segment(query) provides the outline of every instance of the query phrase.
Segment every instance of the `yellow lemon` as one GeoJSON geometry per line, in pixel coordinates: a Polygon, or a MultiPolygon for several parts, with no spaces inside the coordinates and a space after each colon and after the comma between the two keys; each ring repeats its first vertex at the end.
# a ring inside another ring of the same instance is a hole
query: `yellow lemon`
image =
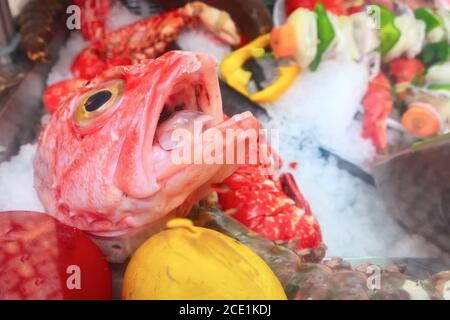
{"type": "Polygon", "coordinates": [[[231,238],[213,230],[193,226],[192,222],[187,219],[173,219],[167,223],[167,229],[151,237],[136,251],[127,267],[124,278],[122,294],[123,299],[271,299],[287,299],[279,280],[263,260],[243,244],[231,238]]]}

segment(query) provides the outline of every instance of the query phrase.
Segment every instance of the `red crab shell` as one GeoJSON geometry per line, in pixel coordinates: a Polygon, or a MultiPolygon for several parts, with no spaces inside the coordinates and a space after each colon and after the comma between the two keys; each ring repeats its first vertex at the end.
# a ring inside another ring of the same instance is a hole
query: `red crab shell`
{"type": "Polygon", "coordinates": [[[254,165],[245,165],[238,168],[233,175],[225,179],[218,191],[220,205],[225,212],[248,227],[253,231],[275,241],[276,240],[288,243],[297,250],[310,248],[315,249],[321,244],[322,238],[319,224],[294,182],[292,175],[288,174],[281,175],[280,180],[276,180],[273,176],[267,175],[262,166],[254,165]],[[289,197],[283,190],[282,184],[290,190],[289,195],[294,197],[296,201],[289,197]]]}
{"type": "Polygon", "coordinates": [[[183,7],[144,19],[110,32],[104,32],[104,19],[95,19],[96,15],[91,12],[99,12],[103,14],[107,14],[107,6],[101,5],[97,8],[91,4],[93,0],[77,0],[90,10],[85,16],[85,22],[83,26],[83,32],[93,42],[75,58],[71,68],[73,75],[78,78],[91,79],[106,69],[112,66],[128,65],[138,63],[143,60],[156,58],[166,51],[169,44],[175,40],[184,27],[197,24],[202,25],[211,31],[220,40],[232,45],[237,45],[240,41],[235,24],[227,13],[198,1],[189,2],[183,7]],[[95,23],[103,25],[100,29],[95,23]]]}
{"type": "Polygon", "coordinates": [[[74,0],[74,4],[78,5],[82,9],[80,10],[81,18],[81,30],[84,37],[88,40],[94,40],[101,39],[105,35],[106,31],[106,26],[105,19],[110,9],[109,0],[74,0]]]}

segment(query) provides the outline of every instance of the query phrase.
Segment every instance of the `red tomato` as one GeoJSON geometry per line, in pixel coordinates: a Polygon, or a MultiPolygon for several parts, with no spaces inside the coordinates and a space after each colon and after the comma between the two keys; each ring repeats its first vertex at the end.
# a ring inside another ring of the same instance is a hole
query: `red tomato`
{"type": "Polygon", "coordinates": [[[348,14],[348,13],[344,5],[345,1],[341,0],[285,0],[285,10],[287,17],[294,11],[299,8],[305,8],[310,10],[314,10],[317,3],[321,1],[327,11],[329,11],[337,15],[344,15],[348,14]]]}
{"type": "Polygon", "coordinates": [[[413,80],[417,75],[425,70],[425,67],[421,60],[413,58],[400,57],[391,61],[389,64],[389,74],[394,78],[396,83],[409,82],[413,80]]]}
{"type": "Polygon", "coordinates": [[[361,12],[363,9],[363,7],[361,6],[352,6],[347,9],[347,14],[350,15],[361,12]]]}
{"type": "MultiPolygon", "coordinates": [[[[425,67],[421,60],[413,58],[400,57],[393,60],[389,63],[389,74],[394,80],[395,84],[406,82],[410,82],[414,80],[414,78],[424,71],[425,67]]],[[[406,90],[403,92],[397,92],[397,96],[398,100],[403,101],[407,94],[406,90]]]]}
{"type": "Polygon", "coordinates": [[[285,3],[285,10],[286,16],[289,16],[292,12],[301,7],[306,9],[313,10],[315,5],[316,0],[286,0],[285,3]]]}
{"type": "Polygon", "coordinates": [[[108,264],[99,248],[80,230],[62,224],[46,214],[33,212],[18,211],[14,212],[0,212],[0,299],[112,299],[112,276],[108,264]]]}

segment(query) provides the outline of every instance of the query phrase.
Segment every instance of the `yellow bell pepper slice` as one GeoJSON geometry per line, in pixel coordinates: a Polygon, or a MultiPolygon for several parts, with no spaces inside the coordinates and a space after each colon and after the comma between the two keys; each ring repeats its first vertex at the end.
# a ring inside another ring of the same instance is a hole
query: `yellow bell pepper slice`
{"type": "Polygon", "coordinates": [[[275,81],[261,91],[252,94],[248,92],[247,85],[251,78],[252,73],[242,68],[243,64],[249,59],[253,57],[257,58],[262,56],[265,52],[264,48],[270,44],[270,33],[261,36],[257,38],[243,47],[234,51],[224,58],[220,66],[220,71],[221,75],[228,85],[255,102],[262,103],[269,103],[279,98],[290,86],[300,71],[299,67],[295,65],[289,66],[278,67],[278,76],[275,81]]]}
{"type": "Polygon", "coordinates": [[[269,103],[277,99],[289,88],[296,77],[300,72],[300,68],[296,66],[284,66],[277,68],[279,75],[276,81],[257,93],[251,94],[249,98],[253,101],[259,103],[269,103]]]}
{"type": "Polygon", "coordinates": [[[245,70],[241,68],[239,68],[230,73],[225,79],[228,84],[233,88],[242,94],[246,96],[248,96],[247,85],[252,76],[251,72],[245,70]]]}

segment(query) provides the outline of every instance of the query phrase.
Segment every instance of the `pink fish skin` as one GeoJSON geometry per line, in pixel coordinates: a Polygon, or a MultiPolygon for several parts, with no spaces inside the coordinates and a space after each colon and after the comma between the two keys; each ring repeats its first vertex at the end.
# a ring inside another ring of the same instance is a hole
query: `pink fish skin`
{"type": "MultiPolygon", "coordinates": [[[[225,135],[225,129],[259,129],[259,123],[249,112],[229,119],[224,119],[214,58],[204,54],[172,51],[154,60],[146,60],[136,65],[115,67],[106,71],[68,95],[52,116],[41,133],[34,163],[35,172],[34,177],[35,187],[42,202],[48,213],[64,223],[97,235],[114,236],[125,234],[131,229],[153,224],[178,208],[184,208],[209,192],[211,185],[221,181],[233,173],[237,166],[233,164],[175,164],[171,157],[173,150],[168,143],[161,143],[165,130],[171,130],[170,125],[158,125],[163,109],[172,113],[172,124],[186,116],[188,122],[198,114],[199,119],[208,119],[208,128],[218,128],[225,135]],[[181,111],[175,108],[181,104],[185,110],[181,111]]],[[[246,142],[236,140],[224,143],[224,148],[246,142]]],[[[206,139],[203,144],[214,143],[211,139],[206,139]]]]}

